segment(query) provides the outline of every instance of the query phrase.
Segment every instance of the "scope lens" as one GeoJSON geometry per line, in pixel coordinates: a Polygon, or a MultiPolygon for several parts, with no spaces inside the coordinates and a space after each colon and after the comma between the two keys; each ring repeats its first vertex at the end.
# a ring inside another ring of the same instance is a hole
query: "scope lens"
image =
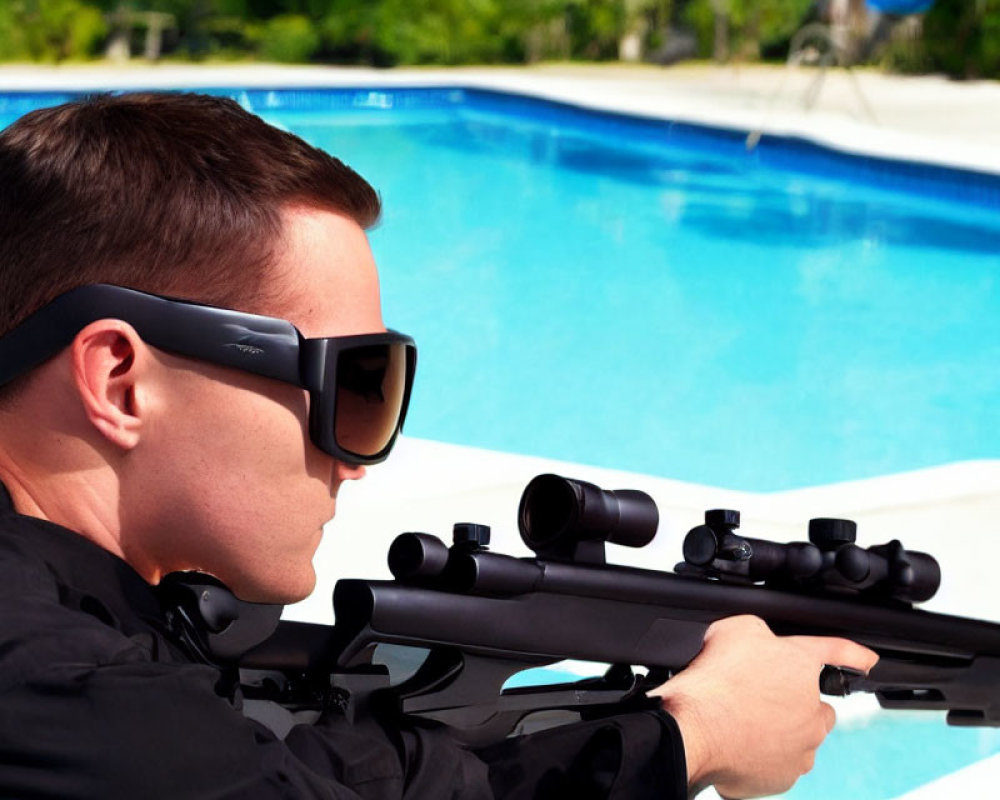
{"type": "Polygon", "coordinates": [[[534,548],[544,547],[557,540],[572,523],[578,513],[578,501],[571,482],[557,475],[547,474],[538,476],[529,483],[522,496],[519,512],[519,526],[523,539],[528,546],[534,548]]]}
{"type": "Polygon", "coordinates": [[[658,514],[655,503],[646,493],[635,490],[604,490],[590,483],[547,474],[536,477],[530,482],[523,493],[519,510],[519,526],[524,542],[537,552],[558,547],[572,547],[583,541],[601,541],[637,547],[647,544],[654,537],[658,524],[658,514]]]}

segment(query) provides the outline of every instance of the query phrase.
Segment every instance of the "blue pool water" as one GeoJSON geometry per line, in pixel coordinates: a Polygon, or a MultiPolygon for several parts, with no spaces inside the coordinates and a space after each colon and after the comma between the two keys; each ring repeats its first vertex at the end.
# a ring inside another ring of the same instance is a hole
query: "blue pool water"
{"type": "MultiPolygon", "coordinates": [[[[716,130],[601,114],[486,92],[454,90],[232,92],[250,108],[340,156],[372,181],[384,197],[384,222],[371,236],[382,271],[386,320],[416,337],[422,354],[407,433],[415,436],[631,470],[726,487],[765,491],[878,475],[960,460],[1000,457],[1000,429],[993,413],[1000,400],[1000,178],[840,155],[800,141],[769,139],[748,155],[740,136],[716,130]]],[[[0,102],[0,121],[7,122],[30,106],[62,97],[9,95],[0,102]]]]}
{"type": "Polygon", "coordinates": [[[420,375],[408,432],[422,437],[558,458],[743,489],[772,490],[882,474],[959,460],[1000,457],[1000,428],[994,424],[1000,359],[1000,181],[974,180],[948,185],[938,172],[881,174],[873,161],[831,158],[792,141],[748,157],[741,140],[711,132],[674,130],[466,93],[453,105],[408,107],[390,93],[385,108],[327,113],[259,110],[354,164],[383,194],[386,218],[371,238],[383,271],[387,320],[415,335],[421,347],[420,375]]]}
{"type": "MultiPolygon", "coordinates": [[[[820,749],[814,770],[801,778],[792,790],[782,796],[788,800],[890,800],[975,761],[1000,752],[1000,732],[992,728],[946,728],[943,719],[936,715],[899,712],[886,712],[868,720],[843,724],[835,728],[820,749]]],[[[983,786],[985,798],[990,795],[990,790],[983,786]]]]}

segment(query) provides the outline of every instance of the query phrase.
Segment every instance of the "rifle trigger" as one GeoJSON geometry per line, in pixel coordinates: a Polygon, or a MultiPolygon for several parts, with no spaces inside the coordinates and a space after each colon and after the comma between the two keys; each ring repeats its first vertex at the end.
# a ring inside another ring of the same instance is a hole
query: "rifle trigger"
{"type": "Polygon", "coordinates": [[[864,672],[851,668],[826,665],[821,672],[819,680],[821,693],[830,696],[846,696],[852,693],[852,681],[866,677],[864,672]]]}

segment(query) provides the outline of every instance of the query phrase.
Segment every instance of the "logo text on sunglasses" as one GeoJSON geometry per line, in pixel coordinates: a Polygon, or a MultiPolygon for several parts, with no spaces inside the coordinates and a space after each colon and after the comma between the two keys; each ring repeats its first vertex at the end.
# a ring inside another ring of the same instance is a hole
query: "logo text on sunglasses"
{"type": "Polygon", "coordinates": [[[260,355],[265,353],[265,349],[255,346],[246,344],[232,343],[226,346],[231,347],[246,355],[260,355]]]}

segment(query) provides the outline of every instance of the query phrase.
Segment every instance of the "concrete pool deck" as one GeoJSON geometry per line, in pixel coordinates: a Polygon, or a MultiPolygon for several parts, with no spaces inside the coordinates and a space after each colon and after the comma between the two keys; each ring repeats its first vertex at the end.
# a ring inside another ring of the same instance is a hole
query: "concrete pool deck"
{"type": "MultiPolygon", "coordinates": [[[[658,541],[644,551],[616,550],[612,560],[668,569],[678,560],[682,533],[700,521],[704,508],[725,506],[741,509],[747,535],[800,540],[810,516],[841,516],[858,520],[861,540],[871,544],[899,537],[909,548],[932,551],[941,559],[945,583],[931,610],[1000,619],[1000,593],[989,559],[980,557],[1000,515],[1000,461],[968,462],[900,475],[773,494],[745,493],[608,470],[405,438],[391,462],[372,470],[366,481],[345,486],[336,523],[329,528],[318,557],[320,584],[312,599],[289,609],[293,618],[329,621],[329,596],[335,578],[343,575],[386,576],[385,552],[394,535],[404,530],[422,530],[446,537],[453,522],[471,520],[492,525],[498,550],[524,552],[514,526],[517,503],[524,484],[538,472],[553,471],[613,488],[642,488],[657,500],[663,520],[658,541]]],[[[805,111],[798,101],[812,74],[788,74],[780,67],[716,67],[705,65],[673,67],[549,65],[526,69],[503,68],[433,69],[386,71],[314,67],[234,66],[192,67],[165,65],[123,68],[100,65],[71,67],[0,66],[0,91],[244,86],[249,87],[306,86],[455,85],[512,90],[604,109],[753,130],[765,122],[767,130],[803,136],[846,150],[960,166],[1000,174],[1000,83],[955,83],[933,77],[905,78],[864,71],[855,77],[878,122],[868,117],[847,73],[830,72],[814,109],[805,111]],[[772,100],[782,79],[785,89],[772,100]]],[[[1000,778],[1000,759],[994,758],[918,791],[912,799],[985,797],[1000,778]]],[[[840,708],[841,715],[868,714],[871,704],[853,699],[840,708]]]]}
{"type": "Polygon", "coordinates": [[[904,77],[873,71],[828,70],[812,110],[804,108],[801,99],[816,72],[777,66],[696,64],[662,68],[640,65],[599,65],[555,64],[524,68],[511,67],[377,70],[360,68],[260,65],[93,65],[71,67],[0,65],[0,90],[101,89],[176,87],[278,86],[462,85],[516,91],[602,109],[753,130],[804,136],[847,151],[912,159],[1000,173],[1000,82],[955,82],[936,76],[904,77]]]}

